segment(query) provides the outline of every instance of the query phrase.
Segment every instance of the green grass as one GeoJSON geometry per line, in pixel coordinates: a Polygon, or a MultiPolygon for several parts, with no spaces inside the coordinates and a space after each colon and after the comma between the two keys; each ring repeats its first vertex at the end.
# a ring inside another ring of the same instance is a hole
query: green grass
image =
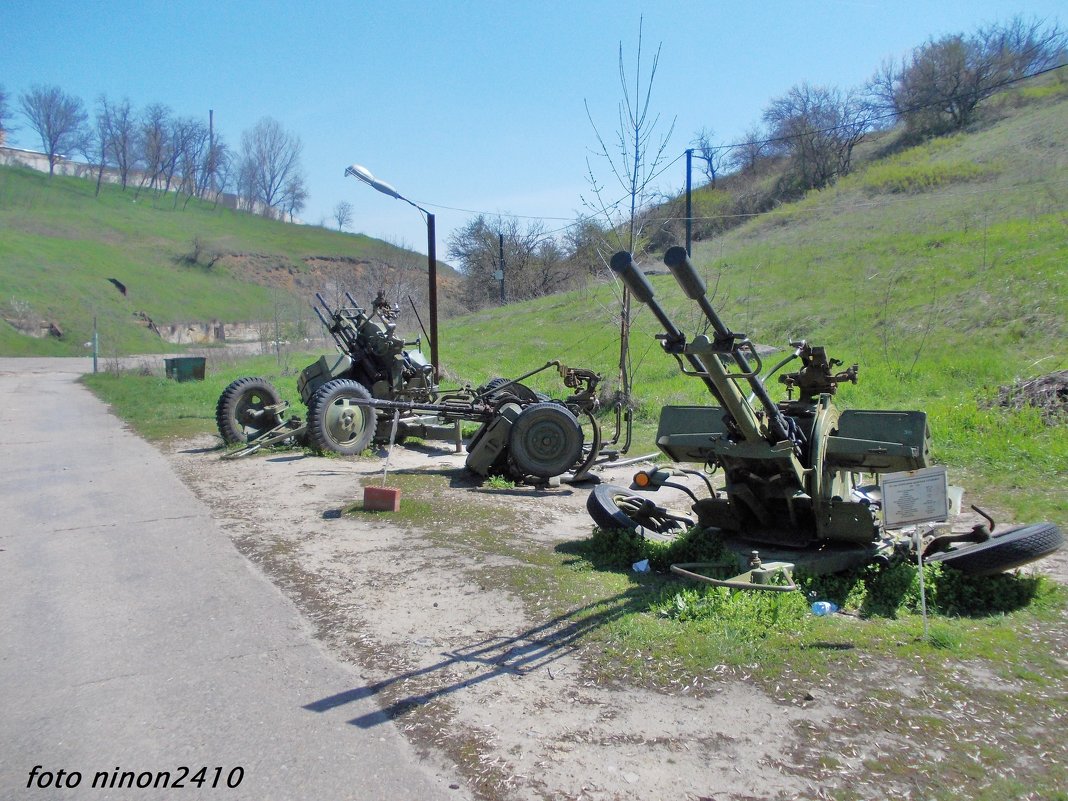
{"type": "Polygon", "coordinates": [[[634,573],[630,561],[648,557],[658,568],[675,559],[716,558],[716,544],[700,534],[666,546],[603,530],[549,549],[530,533],[531,522],[493,498],[493,492],[447,493],[452,477],[444,474],[404,475],[401,524],[415,526],[432,543],[459,554],[481,583],[518,595],[540,632],[553,631],[560,647],[579,646],[585,673],[581,680],[607,685],[637,686],[714,701],[725,679],[755,682],[780,703],[793,707],[828,698],[852,711],[819,726],[799,721],[799,753],[787,761],[809,778],[826,782],[833,798],[885,797],[885,788],[901,780],[930,798],[989,797],[1025,786],[1039,797],[1053,797],[1066,778],[1061,760],[1032,761],[1026,754],[1059,753],[1060,729],[1054,723],[1064,709],[1063,687],[1068,676],[1063,660],[1066,590],[1047,581],[1022,575],[996,579],[983,591],[985,607],[960,616],[953,604],[975,605],[977,584],[928,567],[931,609],[927,635],[915,605],[914,573],[896,566],[881,577],[869,574],[862,593],[847,576],[839,585],[806,583],[806,591],[840,598],[849,613],[817,618],[808,611],[809,597],[803,593],[744,593],[693,585],[662,572],[634,573]],[[836,785],[841,758],[872,729],[882,732],[879,758],[858,775],[879,789],[856,795],[836,785]],[[939,753],[938,760],[916,762],[912,750],[920,742],[939,753]],[[871,594],[884,606],[879,613],[861,613],[871,594]]]}
{"type": "MultiPolygon", "coordinates": [[[[161,370],[151,368],[147,362],[140,368],[119,370],[113,362],[102,361],[100,373],[83,376],[83,382],[114,409],[139,435],[150,441],[159,441],[217,432],[215,410],[219,397],[231,381],[244,376],[258,375],[272,382],[284,400],[288,401],[297,414],[304,413],[296,388],[296,375],[288,361],[280,361],[275,355],[235,360],[220,351],[206,355],[205,381],[174,381],[163,376],[161,370]]],[[[295,358],[294,362],[302,367],[314,358],[305,354],[295,358]]]]}
{"type": "Polygon", "coordinates": [[[217,320],[228,322],[270,319],[277,303],[292,304],[295,298],[271,286],[285,286],[293,274],[308,273],[308,259],[396,260],[398,249],[367,236],[343,234],[315,226],[291,225],[193,200],[175,205],[175,198],[105,184],[97,197],[93,180],[43,174],[26,168],[0,167],[0,318],[17,319],[16,309],[29,309],[26,316],[56,322],[65,333],[61,342],[42,343],[18,334],[8,323],[0,319],[0,352],[10,355],[82,353],[82,343],[90,339],[95,316],[103,349],[109,354],[172,351],[133,316],[142,311],[160,326],[217,320]],[[261,273],[257,275],[189,261],[197,239],[208,249],[241,255],[261,273]],[[115,278],[128,287],[124,297],[107,279],[115,278]]]}
{"type": "MultiPolygon", "coordinates": [[[[762,344],[784,347],[790,338],[804,337],[847,363],[860,363],[859,385],[842,387],[836,401],[845,408],[925,409],[934,435],[934,456],[967,491],[967,500],[989,509],[1001,520],[1048,519],[1068,527],[1068,437],[1064,426],[1047,426],[1032,412],[990,408],[1000,386],[1068,367],[1068,239],[1063,235],[1068,212],[1068,161],[1063,133],[1068,129],[1068,100],[1061,93],[1044,103],[1032,103],[982,131],[935,141],[870,165],[856,175],[694,248],[694,258],[722,320],[762,344]],[[870,191],[888,183],[923,185],[923,192],[870,191]]],[[[450,319],[443,325],[441,353],[449,374],[478,382],[495,375],[515,376],[552,358],[600,371],[613,389],[618,368],[619,285],[605,282],[589,289],[450,319]]],[[[652,452],[657,415],[662,405],[710,401],[699,381],[684,378],[653,337],[661,330],[647,310],[636,311],[630,345],[638,430],[632,453],[652,452]]],[[[686,332],[698,331],[704,323],[668,275],[650,278],[659,300],[686,332]]],[[[530,381],[545,391],[561,393],[558,381],[549,372],[530,381]]],[[[663,267],[651,259],[644,267],[663,267]]]]}
{"type": "Polygon", "coordinates": [[[864,171],[860,184],[870,195],[888,192],[897,193],[913,193],[927,191],[950,184],[956,184],[978,180],[985,177],[990,177],[993,172],[992,168],[975,164],[971,162],[959,162],[950,164],[912,163],[887,163],[876,164],[864,171]]]}

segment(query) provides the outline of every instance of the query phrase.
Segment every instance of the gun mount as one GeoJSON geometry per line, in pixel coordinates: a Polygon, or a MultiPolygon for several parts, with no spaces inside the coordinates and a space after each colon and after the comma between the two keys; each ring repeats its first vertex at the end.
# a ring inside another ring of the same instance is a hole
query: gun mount
{"type": "Polygon", "coordinates": [[[495,378],[476,389],[467,384],[445,393],[435,381],[434,369],[420,351],[421,340],[407,341],[396,333],[396,309],[379,294],[369,315],[346,291],[347,306],[332,307],[317,293],[314,311],[336,344],[338,353],[322,356],[301,371],[296,386],[307,411],[307,421],[284,415],[288,408],[273,385],[261,378],[241,378],[229,384],[220,397],[215,410],[219,433],[227,443],[246,446],[226,456],[243,456],[267,445],[297,441],[319,450],[351,455],[361,453],[373,444],[408,438],[453,441],[458,452],[463,448],[460,424],[466,420],[480,425],[467,444],[467,468],[480,475],[508,475],[518,480],[543,480],[568,473],[580,480],[603,454],[596,389],[601,375],[552,361],[515,379],[495,378]],[[557,401],[535,392],[521,382],[548,368],[556,368],[569,395],[557,401]]]}
{"type": "MultiPolygon", "coordinates": [[[[688,338],[657,299],[652,285],[627,252],[616,253],[609,263],[636,299],[648,307],[665,331],[656,337],[684,374],[702,382],[717,405],[664,406],[655,439],[660,450],[675,462],[700,464],[710,497],[694,499],[691,516],[673,513],[642,495],[610,484],[597,487],[586,506],[597,525],[671,536],[691,525],[715,529],[749,559],[755,547],[772,548],[773,558],[793,563],[803,554],[818,557],[805,565],[815,572],[833,572],[909,547],[899,532],[901,514],[888,515],[884,493],[891,477],[933,475],[930,522],[946,521],[950,507],[945,471],[931,466],[931,436],[924,411],[839,410],[833,401],[840,384],[857,382],[858,365],[836,372],[843,362],[828,357],[826,350],[803,341],[790,342],[793,352],[765,373],[755,346],[745,334],[732,331],[720,319],[707,296],[705,284],[682,247],[672,247],[663,258],[686,298],[697,304],[707,322],[707,332],[688,338]],[[788,399],[774,402],[767,389],[768,379],[796,358],[802,367],[779,377],[788,399]],[[708,475],[722,470],[723,489],[714,489],[708,475]]],[[[971,548],[990,548],[992,529],[980,525],[962,536],[928,531],[920,547],[929,558],[964,563],[971,548]]],[[[1028,538],[1022,563],[1017,545],[1004,550],[999,571],[1040,557],[1063,544],[1063,536],[1052,524],[1039,524],[1003,541],[1028,538]]],[[[636,475],[635,485],[643,491],[678,485],[674,479],[693,470],[661,468],[636,475]]]]}

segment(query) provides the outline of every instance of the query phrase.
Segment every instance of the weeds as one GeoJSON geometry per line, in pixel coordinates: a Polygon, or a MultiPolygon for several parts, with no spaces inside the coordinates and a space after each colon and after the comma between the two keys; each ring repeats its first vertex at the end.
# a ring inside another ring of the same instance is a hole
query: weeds
{"type": "Polygon", "coordinates": [[[651,610],[660,616],[684,622],[714,618],[725,627],[737,632],[747,639],[763,639],[773,630],[801,631],[811,616],[804,596],[795,592],[750,592],[717,587],[703,587],[682,589],[666,600],[652,605],[651,610]]]}
{"type": "Polygon", "coordinates": [[[492,489],[505,490],[515,489],[516,485],[515,481],[509,479],[500,475],[491,475],[486,480],[484,485],[492,489]]]}
{"type": "MultiPolygon", "coordinates": [[[[941,564],[924,565],[925,593],[929,612],[948,617],[979,617],[1010,613],[1037,603],[1040,607],[1055,604],[1060,591],[1047,578],[1016,572],[983,577],[971,576],[941,564]]],[[[847,574],[820,576],[799,574],[796,578],[799,587],[811,600],[830,600],[844,610],[854,611],[864,617],[898,618],[901,614],[920,612],[919,572],[915,564],[902,560],[896,560],[886,565],[873,564],[847,574]]]]}

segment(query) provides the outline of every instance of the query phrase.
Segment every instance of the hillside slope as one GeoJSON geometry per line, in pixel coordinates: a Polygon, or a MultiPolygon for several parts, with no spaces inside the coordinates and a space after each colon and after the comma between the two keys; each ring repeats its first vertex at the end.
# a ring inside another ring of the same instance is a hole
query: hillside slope
{"type": "MultiPolygon", "coordinates": [[[[1004,107],[980,129],[875,160],[842,182],[694,247],[694,260],[706,278],[718,312],[731,329],[747,332],[755,342],[784,347],[791,337],[826,345],[831,356],[860,364],[859,384],[841,389],[839,403],[857,408],[924,408],[931,418],[937,458],[955,468],[955,480],[980,488],[977,498],[1020,516],[1050,517],[1068,523],[1068,440],[1064,416],[1044,419],[1038,409],[998,409],[999,388],[1023,379],[1068,369],[1068,99],[1063,90],[1019,107],[1004,107]]],[[[441,350],[444,363],[457,375],[481,380],[493,374],[513,375],[553,357],[616,377],[619,285],[608,283],[570,294],[471,315],[446,323],[441,350]]],[[[658,324],[647,311],[636,312],[632,344],[634,388],[642,428],[638,447],[650,450],[657,411],[665,403],[709,402],[699,382],[684,378],[654,340],[658,324]]],[[[687,333],[700,329],[703,321],[667,275],[651,278],[659,298],[687,333]]]]}
{"type": "MultiPolygon", "coordinates": [[[[92,180],[47,175],[23,168],[0,167],[0,354],[83,352],[96,315],[104,353],[157,351],[166,346],[146,325],[146,316],[161,328],[182,323],[218,321],[228,323],[274,319],[279,306],[300,306],[303,317],[310,315],[306,305],[314,291],[337,285],[351,288],[368,271],[380,276],[389,264],[411,272],[414,284],[424,287],[426,258],[365,236],[344,234],[312,226],[286,224],[192,200],[184,205],[172,195],[161,197],[105,185],[97,198],[92,180]],[[18,329],[39,333],[40,321],[53,324],[63,336],[39,339],[20,333],[18,329]],[[125,287],[124,295],[110,278],[125,287]]],[[[446,287],[454,274],[445,264],[440,267],[446,287]]]]}

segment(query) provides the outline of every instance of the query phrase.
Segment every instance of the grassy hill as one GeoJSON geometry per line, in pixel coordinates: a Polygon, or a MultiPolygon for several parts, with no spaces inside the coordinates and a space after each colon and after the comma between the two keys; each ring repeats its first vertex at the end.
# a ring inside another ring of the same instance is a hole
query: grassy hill
{"type": "MultiPolygon", "coordinates": [[[[967,498],[1018,518],[1052,518],[1068,524],[1068,440],[1064,416],[1052,425],[1033,407],[1015,411],[995,406],[999,388],[1019,380],[1068,369],[1068,98],[1063,83],[1057,91],[1004,102],[980,129],[873,160],[845,180],[694,247],[694,260],[714,295],[713,303],[726,323],[762,344],[784,346],[791,337],[826,345],[831,356],[860,364],[859,385],[842,388],[838,402],[846,407],[925,409],[930,416],[937,458],[952,467],[952,478],[969,490],[967,498]]],[[[554,358],[616,376],[619,286],[605,284],[579,292],[448,320],[443,330],[442,359],[454,374],[478,380],[496,374],[511,375],[554,358]]],[[[658,409],[665,403],[707,402],[701,383],[680,376],[673,360],[658,349],[656,321],[644,310],[635,319],[632,349],[642,452],[650,449],[658,409]]],[[[701,322],[669,276],[651,278],[659,298],[692,335],[701,322]]]]}
{"type": "Polygon", "coordinates": [[[271,319],[278,303],[293,304],[295,294],[306,309],[309,296],[336,272],[338,282],[370,265],[388,263],[426,272],[425,258],[362,235],[344,234],[319,227],[287,224],[197,201],[176,205],[174,195],[158,197],[106,185],[96,198],[94,181],[48,175],[22,168],[0,167],[0,330],[0,354],[84,354],[83,343],[91,337],[93,319],[96,315],[104,353],[160,352],[162,343],[137,314],[141,312],[160,326],[197,321],[243,322],[271,319]],[[55,323],[63,335],[60,339],[27,337],[16,329],[21,322],[27,328],[41,320],[55,323]],[[113,277],[128,289],[124,297],[109,280],[113,277]]]}
{"type": "MultiPolygon", "coordinates": [[[[865,165],[848,178],[694,246],[694,257],[725,323],[761,344],[786,348],[787,340],[801,338],[826,346],[831,356],[860,365],[859,385],[841,388],[839,405],[856,408],[925,409],[935,437],[935,456],[968,491],[966,498],[1008,519],[1051,519],[1068,526],[1068,438],[1064,415],[998,405],[1001,389],[1019,381],[1068,370],[1068,84],[1061,82],[1004,95],[972,131],[907,149],[897,148],[889,135],[869,144],[865,165]]],[[[92,314],[101,315],[102,334],[128,353],[159,348],[159,342],[131,319],[131,310],[143,310],[159,322],[174,319],[257,319],[294,290],[282,278],[319,277],[331,258],[355,261],[398,256],[381,242],[199,206],[175,211],[172,199],[138,201],[110,186],[95,200],[92,183],[0,168],[0,304],[29,303],[37,314],[63,320],[67,343],[31,340],[0,322],[0,353],[70,352],[88,337],[92,314]],[[212,267],[188,259],[195,238],[230,255],[212,267]],[[107,282],[116,276],[130,287],[125,299],[107,282]]],[[[610,392],[616,375],[620,285],[609,279],[578,291],[447,319],[442,323],[441,357],[449,385],[501,375],[513,377],[555,359],[600,371],[610,392]]],[[[663,404],[709,402],[699,382],[683,377],[653,337],[659,331],[651,314],[639,308],[633,321],[632,358],[637,430],[631,453],[651,453],[657,416],[663,404]]],[[[690,335],[703,327],[702,320],[668,275],[652,277],[658,296],[690,335]]],[[[560,395],[559,381],[546,373],[531,382],[560,395]]]]}

